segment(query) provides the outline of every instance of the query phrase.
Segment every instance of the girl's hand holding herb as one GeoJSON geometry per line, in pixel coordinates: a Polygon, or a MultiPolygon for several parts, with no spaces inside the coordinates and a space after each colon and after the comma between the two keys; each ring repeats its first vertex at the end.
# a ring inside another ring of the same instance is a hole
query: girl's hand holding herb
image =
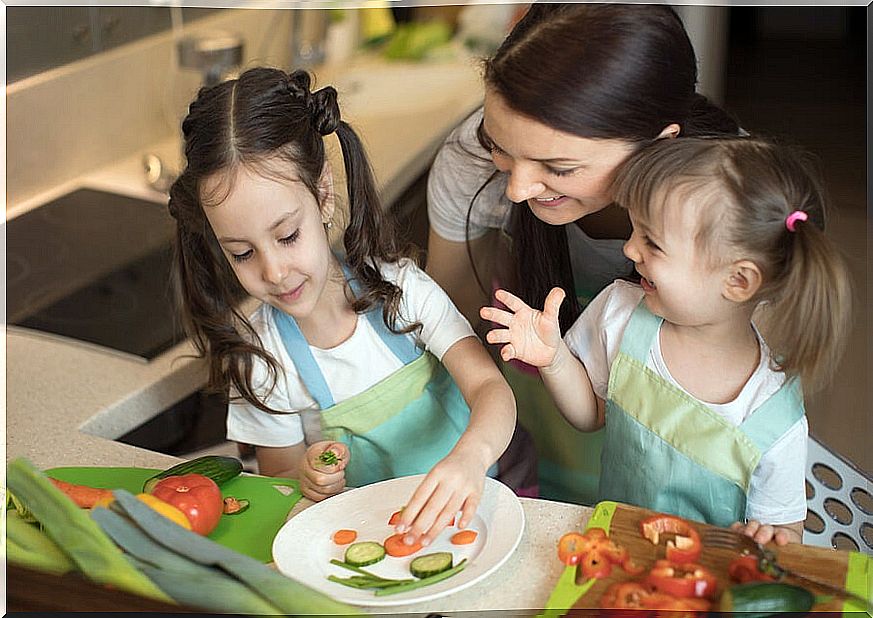
{"type": "Polygon", "coordinates": [[[345,477],[344,470],[349,461],[350,454],[346,445],[340,442],[322,441],[310,445],[305,451],[301,468],[300,481],[302,494],[311,500],[319,501],[341,492],[345,487],[345,477]]]}

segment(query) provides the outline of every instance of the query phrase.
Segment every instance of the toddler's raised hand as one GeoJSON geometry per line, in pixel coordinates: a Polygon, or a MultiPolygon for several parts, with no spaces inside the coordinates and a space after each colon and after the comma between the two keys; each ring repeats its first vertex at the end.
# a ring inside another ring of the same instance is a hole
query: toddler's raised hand
{"type": "Polygon", "coordinates": [[[300,482],[303,495],[312,500],[319,501],[341,492],[345,487],[345,479],[344,470],[349,461],[350,454],[347,446],[340,442],[322,441],[313,444],[306,449],[300,466],[301,474],[300,482]]]}
{"type": "Polygon", "coordinates": [[[558,318],[559,310],[565,296],[564,290],[555,286],[545,300],[543,312],[531,308],[516,296],[504,290],[497,290],[495,294],[496,299],[504,304],[510,311],[507,311],[493,307],[484,307],[480,309],[480,317],[505,327],[493,329],[486,334],[486,341],[495,344],[504,344],[500,350],[501,358],[506,361],[516,358],[536,367],[545,367],[551,364],[561,342],[561,336],[558,318]]]}

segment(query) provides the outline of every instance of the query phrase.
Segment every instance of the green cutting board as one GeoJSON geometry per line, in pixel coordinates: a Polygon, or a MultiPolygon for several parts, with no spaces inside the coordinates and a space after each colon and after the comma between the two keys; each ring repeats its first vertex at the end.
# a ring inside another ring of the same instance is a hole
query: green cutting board
{"type": "MultiPolygon", "coordinates": [[[[218,525],[208,536],[218,543],[263,562],[272,562],[271,548],[274,537],[285,522],[288,514],[301,497],[298,480],[243,474],[221,485],[222,495],[250,500],[250,506],[246,511],[233,515],[222,515],[218,525]]],[[[141,493],[143,482],[161,470],[127,467],[57,467],[45,471],[48,476],[68,482],[108,489],[124,489],[134,494],[141,493]]]]}

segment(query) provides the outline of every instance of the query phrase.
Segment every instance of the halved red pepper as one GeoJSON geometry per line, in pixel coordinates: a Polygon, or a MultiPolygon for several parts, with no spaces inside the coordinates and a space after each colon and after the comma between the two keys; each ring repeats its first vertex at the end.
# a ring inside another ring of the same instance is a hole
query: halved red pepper
{"type": "Polygon", "coordinates": [[[657,560],[645,579],[646,583],[651,584],[660,592],[679,598],[714,598],[717,590],[717,578],[701,565],[694,563],[674,563],[668,560],[657,560]]]}
{"type": "Polygon", "coordinates": [[[600,598],[600,607],[610,609],[666,610],[671,611],[707,611],[711,605],[708,600],[695,598],[679,598],[657,591],[653,586],[635,580],[612,583],[600,598]]]}
{"type": "Polygon", "coordinates": [[[758,557],[748,554],[737,557],[728,564],[728,574],[731,579],[738,583],[744,583],[756,581],[773,581],[776,579],[769,574],[762,572],[759,568],[758,557]]]}
{"type": "Polygon", "coordinates": [[[702,548],[701,540],[698,532],[687,520],[671,515],[655,515],[641,521],[642,536],[657,546],[662,535],[666,533],[675,535],[675,539],[666,541],[666,559],[675,563],[683,563],[694,562],[699,558],[702,548]]]}

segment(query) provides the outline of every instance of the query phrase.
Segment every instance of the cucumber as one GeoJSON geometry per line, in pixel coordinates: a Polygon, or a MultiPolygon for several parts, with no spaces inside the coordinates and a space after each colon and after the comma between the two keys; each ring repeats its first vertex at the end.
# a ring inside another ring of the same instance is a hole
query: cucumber
{"type": "Polygon", "coordinates": [[[381,544],[371,541],[354,543],[347,548],[344,558],[345,562],[353,566],[360,567],[374,564],[380,561],[384,558],[386,553],[384,548],[381,544]]]}
{"type": "Polygon", "coordinates": [[[420,556],[414,559],[410,564],[410,572],[417,578],[421,579],[435,575],[451,569],[453,565],[453,555],[449,552],[437,552],[420,556]]]}
{"type": "Polygon", "coordinates": [[[741,612],[744,618],[761,618],[782,612],[808,612],[814,604],[816,598],[810,591],[797,586],[774,582],[750,582],[732,586],[721,595],[718,611],[723,612],[741,612]]]}
{"type": "Polygon", "coordinates": [[[239,475],[243,469],[242,463],[234,457],[215,455],[207,455],[183,462],[156,474],[145,481],[141,491],[149,493],[160,480],[172,476],[178,476],[193,473],[199,474],[210,478],[219,486],[239,475]]]}

